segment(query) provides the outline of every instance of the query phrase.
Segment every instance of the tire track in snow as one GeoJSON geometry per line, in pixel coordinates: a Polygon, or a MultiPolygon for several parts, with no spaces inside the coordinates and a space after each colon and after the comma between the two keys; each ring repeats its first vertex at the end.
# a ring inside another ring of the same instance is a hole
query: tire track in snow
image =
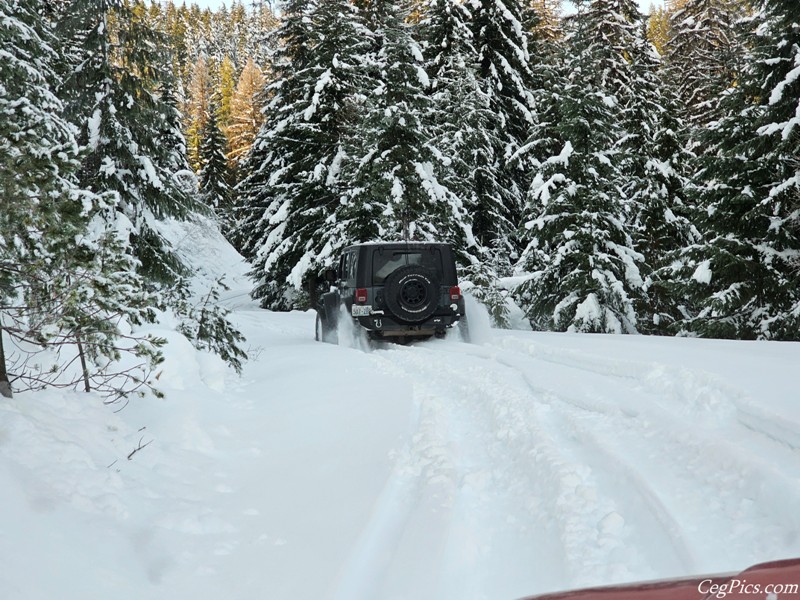
{"type": "MultiPolygon", "coordinates": [[[[611,489],[620,506],[625,525],[635,529],[638,539],[644,541],[640,546],[641,553],[647,556],[649,564],[657,564],[668,572],[681,573],[693,572],[696,561],[686,544],[684,531],[657,491],[623,453],[613,450],[601,441],[595,430],[597,419],[592,419],[590,425],[583,424],[589,421],[584,414],[557,396],[545,397],[553,407],[553,425],[559,429],[572,431],[575,439],[581,439],[580,460],[591,468],[605,489],[611,489]],[[656,547],[660,548],[657,554],[650,552],[656,547]],[[649,521],[650,525],[643,527],[639,524],[649,521]]],[[[661,574],[654,572],[653,578],[661,574]]]]}
{"type": "Polygon", "coordinates": [[[411,514],[415,494],[419,484],[416,478],[403,472],[402,468],[395,467],[376,502],[367,525],[360,535],[355,547],[350,553],[341,570],[331,595],[336,600],[368,600],[381,596],[378,592],[383,587],[383,581],[395,555],[397,544],[411,514]]]}
{"type": "MultiPolygon", "coordinates": [[[[393,558],[387,563],[377,566],[374,560],[364,562],[363,557],[376,554],[376,543],[364,543],[352,553],[340,581],[336,598],[364,598],[385,597],[403,588],[415,598],[482,598],[476,587],[477,579],[483,576],[474,568],[485,559],[491,546],[493,532],[475,530],[486,521],[476,517],[474,510],[499,510],[505,514],[508,510],[500,507],[496,498],[487,498],[493,463],[485,454],[486,442],[496,442],[494,432],[479,431],[483,423],[491,421],[490,415],[474,415],[473,410],[483,411],[480,395],[469,395],[475,381],[470,378],[441,377],[441,365],[432,364],[423,348],[412,348],[395,348],[373,353],[373,359],[380,370],[391,374],[406,373],[414,382],[414,396],[419,408],[419,418],[409,446],[398,458],[395,471],[414,478],[413,491],[401,507],[393,500],[395,521],[382,517],[383,510],[376,510],[362,535],[361,540],[380,540],[378,553],[393,558]],[[452,582],[453,572],[459,573],[464,589],[443,588],[442,581],[452,582]]],[[[385,491],[390,499],[395,492],[390,482],[385,491]]]]}
{"type": "MultiPolygon", "coordinates": [[[[547,349],[544,360],[535,344],[500,339],[485,347],[436,341],[409,347],[383,347],[371,355],[379,369],[396,376],[403,373],[414,382],[414,397],[420,411],[420,424],[404,457],[398,458],[398,470],[414,477],[395,525],[380,516],[372,520],[365,538],[379,539],[382,553],[393,557],[377,570],[356,559],[349,561],[352,581],[362,581],[360,598],[381,597],[381,592],[405,585],[415,598],[483,598],[549,591],[557,587],[687,574],[691,571],[729,569],[725,556],[753,555],[756,563],[777,550],[770,542],[788,523],[787,539],[798,529],[798,517],[780,511],[786,496],[800,498],[792,473],[776,465],[794,464],[792,444],[759,431],[758,442],[742,422],[739,393],[701,372],[574,353],[560,361],[558,350],[547,349]],[[426,525],[427,546],[415,559],[408,557],[426,525]],[[740,449],[729,438],[732,430],[747,433],[746,445],[740,449]],[[433,572],[439,572],[450,588],[437,587],[433,572]],[[701,539],[699,532],[718,531],[717,539],[701,539]],[[709,562],[706,556],[718,556],[718,563],[709,562]],[[428,596],[418,590],[437,590],[428,596]]],[[[375,547],[366,545],[353,556],[371,554],[375,547]]]]}
{"type": "MultiPolygon", "coordinates": [[[[632,404],[622,393],[606,401],[575,399],[574,388],[570,395],[535,384],[531,380],[538,367],[536,357],[502,351],[489,357],[518,371],[535,395],[549,393],[570,424],[586,420],[591,426],[581,428],[583,444],[606,453],[606,458],[622,461],[630,479],[634,473],[640,482],[669,480],[670,485],[640,489],[640,496],[657,500],[654,514],[664,523],[667,533],[675,531],[670,513],[689,521],[683,529],[698,555],[716,557],[719,563],[709,563],[704,570],[727,568],[723,556],[753,555],[753,561],[782,556],[781,543],[790,546],[800,535],[800,516],[787,513],[782,504],[786,497],[800,498],[796,457],[785,441],[748,436],[750,428],[743,428],[739,415],[732,419],[731,406],[719,400],[728,390],[697,385],[701,396],[704,390],[713,397],[706,405],[703,398],[680,397],[697,380],[692,378],[661,387],[661,398],[654,389],[653,381],[665,383],[665,375],[652,376],[652,371],[663,371],[664,367],[652,367],[637,378],[626,373],[616,383],[627,393],[640,394],[643,401],[632,404]],[[644,453],[638,453],[634,465],[620,449],[625,445],[616,438],[623,437],[631,449],[642,442],[638,432],[646,434],[648,445],[663,449],[644,461],[644,453]],[[700,424],[693,423],[693,413],[681,412],[680,419],[670,412],[664,398],[669,399],[676,394],[678,403],[703,407],[700,424]],[[715,523],[720,537],[712,540],[690,535],[692,530],[707,530],[709,522],[715,523]],[[717,408],[722,414],[725,427],[709,426],[709,417],[718,417],[709,407],[717,408]],[[606,431],[602,442],[599,431],[606,431]]],[[[589,373],[597,373],[596,365],[609,361],[604,356],[590,362],[589,373]]],[[[675,377],[693,375],[688,369],[680,369],[675,377]]],[[[692,559],[678,548],[677,555],[684,561],[692,559]]],[[[580,369],[573,360],[568,369],[580,369]]],[[[587,462],[597,457],[588,451],[587,462]]],[[[700,374],[701,382],[710,378],[700,374]]]]}
{"type": "Polygon", "coordinates": [[[440,432],[446,438],[467,440],[472,450],[469,457],[455,457],[457,476],[455,507],[461,529],[451,532],[442,570],[461,573],[465,590],[442,590],[437,597],[478,597],[482,588],[497,595],[499,582],[496,573],[480,573],[478,555],[498,554],[495,546],[507,543],[509,548],[519,549],[519,537],[528,540],[530,561],[506,567],[505,580],[519,585],[513,593],[529,591],[548,581],[555,587],[565,576],[580,584],[588,573],[603,580],[622,580],[646,571],[646,567],[629,548],[628,531],[619,526],[618,507],[613,499],[600,493],[590,468],[569,456],[568,446],[551,425],[546,413],[552,410],[536,397],[518,375],[507,367],[460,355],[454,357],[429,346],[420,346],[393,353],[392,360],[434,391],[430,398],[439,397],[440,422],[462,423],[460,429],[440,432]],[[465,552],[464,541],[470,537],[472,550],[465,552]],[[473,531],[464,531],[471,515],[473,531]],[[609,553],[616,553],[619,560],[609,562],[609,553]],[[463,389],[463,395],[453,395],[453,388],[463,389]],[[464,358],[476,364],[464,366],[464,358]],[[447,372],[447,379],[442,381],[442,372],[447,372]]]}
{"type": "MultiPolygon", "coordinates": [[[[426,503],[446,504],[452,493],[453,483],[449,475],[451,467],[428,408],[432,399],[415,385],[414,396],[415,409],[409,427],[409,442],[396,453],[394,467],[375,504],[369,519],[344,563],[330,596],[336,600],[369,600],[385,596],[386,589],[391,583],[392,573],[401,557],[401,547],[410,525],[417,513],[424,512],[426,503]],[[431,496],[425,496],[432,488],[437,489],[431,496]]],[[[383,357],[381,352],[374,352],[370,358],[380,371],[394,377],[402,376],[405,372],[383,357]]],[[[428,530],[427,535],[434,533],[428,530]]]]}
{"type": "MultiPolygon", "coordinates": [[[[524,372],[500,359],[491,366],[497,381],[482,387],[495,411],[495,422],[504,441],[494,459],[504,463],[508,454],[533,458],[533,469],[518,461],[516,473],[510,473],[511,478],[518,477],[520,466],[528,472],[526,486],[536,492],[540,506],[535,508],[544,518],[535,523],[531,530],[541,529],[544,519],[553,519],[558,523],[564,565],[571,582],[577,585],[642,578],[656,575],[631,548],[636,540],[621,514],[626,504],[611,486],[604,486],[603,474],[587,456],[584,439],[574,436],[568,436],[547,390],[534,388],[530,385],[524,372]],[[494,392],[498,387],[503,391],[499,395],[494,392]]],[[[685,563],[686,550],[673,537],[665,533],[661,536],[676,547],[677,562],[685,563]]],[[[657,524],[661,525],[666,519],[664,507],[651,500],[657,524]]],[[[597,412],[595,407],[571,399],[585,410],[597,412]]],[[[639,492],[640,496],[649,498],[650,494],[639,492]]]]}
{"type": "Polygon", "coordinates": [[[696,410],[725,410],[743,426],[775,443],[780,444],[800,453],[800,423],[789,420],[785,415],[779,415],[766,410],[748,398],[744,393],[714,376],[704,372],[686,368],[671,368],[652,362],[613,359],[577,351],[554,348],[510,336],[503,336],[492,340],[492,346],[528,356],[535,359],[604,376],[609,376],[636,383],[646,390],[658,395],[670,395],[680,398],[685,407],[696,410]]]}

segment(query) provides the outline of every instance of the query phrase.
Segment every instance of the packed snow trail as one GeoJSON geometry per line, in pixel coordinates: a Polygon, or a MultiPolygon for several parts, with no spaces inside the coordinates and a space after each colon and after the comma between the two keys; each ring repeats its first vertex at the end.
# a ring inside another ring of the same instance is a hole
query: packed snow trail
{"type": "Polygon", "coordinates": [[[160,381],[167,400],[135,400],[118,413],[91,395],[48,392],[21,396],[0,406],[0,508],[7,517],[0,525],[0,597],[12,600],[79,600],[190,598],[198,600],[305,599],[506,599],[579,586],[742,569],[752,563],[800,555],[800,416],[793,373],[800,358],[800,345],[475,330],[476,343],[466,345],[455,338],[401,346],[382,344],[366,349],[313,342],[314,313],[275,314],[255,308],[243,295],[232,291],[226,299],[249,342],[252,357],[240,378],[166,329],[155,333],[172,336],[160,381]],[[140,442],[152,442],[128,461],[127,456],[140,442]],[[40,574],[30,576],[30,564],[40,565],[40,574]]]}
{"type": "MultiPolygon", "coordinates": [[[[417,506],[432,498],[439,502],[426,510],[438,513],[439,532],[430,528],[431,515],[417,508],[415,514],[427,536],[426,543],[406,552],[442,579],[441,586],[424,585],[431,598],[520,596],[533,587],[596,584],[731,568],[744,555],[754,562],[781,545],[769,541],[791,539],[800,528],[797,513],[783,499],[800,497],[796,451],[782,440],[765,440],[737,421],[732,399],[741,394],[704,373],[549,349],[543,344],[545,359],[535,357],[540,344],[530,343],[531,334],[496,335],[492,341],[480,347],[433,342],[412,348],[377,350],[372,356],[390,372],[405,371],[415,382],[414,393],[427,426],[416,434],[412,457],[425,482],[417,506]]],[[[387,577],[386,589],[369,589],[362,597],[388,597],[390,591],[404,585],[412,598],[415,579],[401,563],[395,578],[387,577]]]]}

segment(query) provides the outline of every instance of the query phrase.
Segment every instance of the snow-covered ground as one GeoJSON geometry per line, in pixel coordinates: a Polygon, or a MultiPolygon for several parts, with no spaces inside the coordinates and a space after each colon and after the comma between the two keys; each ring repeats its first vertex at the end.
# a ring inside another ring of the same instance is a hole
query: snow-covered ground
{"type": "Polygon", "coordinates": [[[225,299],[253,354],[241,378],[173,333],[159,381],[168,398],[135,400],[121,410],[90,394],[54,392],[23,394],[0,404],[0,596],[3,600],[322,599],[506,599],[577,586],[735,570],[757,562],[800,555],[800,409],[797,386],[800,344],[490,331],[473,306],[476,343],[436,340],[407,347],[384,345],[369,350],[315,343],[312,313],[275,314],[256,308],[244,294],[243,267],[223,244],[195,244],[209,232],[185,230],[188,249],[234,284],[225,299]]]}

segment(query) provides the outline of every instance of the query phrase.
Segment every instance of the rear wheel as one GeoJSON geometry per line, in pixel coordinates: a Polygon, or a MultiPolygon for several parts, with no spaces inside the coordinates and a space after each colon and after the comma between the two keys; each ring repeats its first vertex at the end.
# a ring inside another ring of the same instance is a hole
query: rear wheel
{"type": "Polygon", "coordinates": [[[321,316],[319,311],[316,316],[315,331],[315,337],[316,341],[335,344],[338,343],[338,338],[336,330],[331,327],[327,319],[321,316]]]}

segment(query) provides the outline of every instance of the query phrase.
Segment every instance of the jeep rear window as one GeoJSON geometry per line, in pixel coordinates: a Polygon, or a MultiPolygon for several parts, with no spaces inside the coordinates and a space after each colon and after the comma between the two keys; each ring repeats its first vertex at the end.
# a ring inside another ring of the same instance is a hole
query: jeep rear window
{"type": "Polygon", "coordinates": [[[387,277],[399,267],[409,265],[421,265],[431,269],[441,276],[443,270],[441,252],[436,249],[418,251],[396,250],[374,250],[372,263],[373,269],[373,285],[382,285],[387,277]]]}

